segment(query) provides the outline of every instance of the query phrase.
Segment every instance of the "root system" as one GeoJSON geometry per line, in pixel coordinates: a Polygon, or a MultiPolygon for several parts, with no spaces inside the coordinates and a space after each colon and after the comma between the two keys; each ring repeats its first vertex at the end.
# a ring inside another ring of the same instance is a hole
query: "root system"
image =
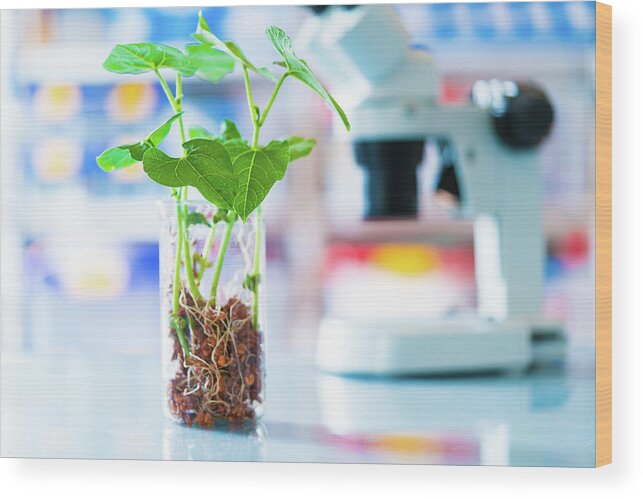
{"type": "Polygon", "coordinates": [[[169,408],[172,415],[185,424],[212,427],[218,422],[239,422],[255,420],[258,416],[257,409],[262,403],[262,334],[252,326],[252,309],[234,297],[222,306],[212,306],[206,303],[197,303],[187,290],[183,289],[180,296],[180,323],[185,324],[185,332],[191,351],[185,356],[174,327],[169,330],[173,345],[172,361],[177,361],[178,367],[169,384],[168,390],[169,408]]]}

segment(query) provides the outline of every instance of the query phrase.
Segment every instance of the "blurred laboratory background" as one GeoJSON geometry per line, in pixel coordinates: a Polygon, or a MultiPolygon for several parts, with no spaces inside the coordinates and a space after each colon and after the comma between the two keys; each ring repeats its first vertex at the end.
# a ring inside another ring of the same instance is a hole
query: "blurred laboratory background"
{"type": "MultiPolygon", "coordinates": [[[[147,41],[184,47],[196,27],[197,8],[2,11],[2,276],[3,454],[101,457],[99,449],[109,457],[307,460],[392,461],[587,465],[593,459],[594,213],[595,3],[563,3],[408,4],[394,6],[416,46],[428,49],[440,74],[440,103],[467,102],[476,81],[493,79],[533,81],[546,90],[556,111],[555,126],[539,152],[545,187],[544,226],[547,244],[543,316],[564,325],[568,343],[566,372],[549,385],[546,379],[396,381],[391,398],[402,420],[417,410],[411,403],[427,382],[436,390],[425,396],[422,411],[452,395],[457,400],[448,409],[480,418],[474,422],[447,416],[429,423],[396,426],[357,424],[362,416],[371,422],[379,408],[363,404],[360,414],[333,427],[333,410],[344,393],[351,399],[375,401],[381,392],[375,382],[316,376],[313,359],[320,319],[338,308],[366,315],[385,307],[405,316],[440,317],[477,307],[472,223],[436,198],[436,146],[428,141],[419,175],[419,214],[415,221],[364,221],[363,172],[355,162],[349,136],[335,124],[330,109],[306,87],[289,81],[264,129],[263,140],[294,134],[318,138],[314,154],[293,164],[267,200],[268,412],[258,434],[227,435],[208,453],[186,428],[163,426],[158,441],[137,434],[137,414],[157,413],[156,370],[160,348],[158,261],[159,216],[154,201],[169,195],[166,189],[148,180],[140,165],[109,174],[97,167],[95,157],[108,147],[139,140],[170,115],[162,90],[152,75],[113,75],[100,66],[114,44],[147,41]],[[96,434],[88,422],[80,434],[65,430],[82,420],[103,421],[92,412],[98,407],[122,425],[96,434]],[[558,452],[541,450],[534,432],[575,440],[558,452]],[[312,392],[310,405],[285,392],[279,380],[302,368],[291,389],[312,392]],[[76,395],[63,403],[59,392],[63,385],[75,393],[101,393],[92,406],[76,395]],[[41,418],[55,420],[58,433],[40,429],[35,412],[42,411],[41,418]],[[519,414],[546,413],[533,427],[522,423],[519,414]],[[570,378],[575,371],[587,382],[577,397],[570,378]],[[513,401],[507,419],[493,412],[509,400],[513,401]],[[123,395],[116,380],[128,374],[129,392],[123,395]],[[466,401],[481,396],[485,406],[467,406],[466,401]],[[564,412],[547,413],[547,408],[559,404],[564,412]],[[27,395],[31,389],[43,394],[39,401],[27,395]],[[374,297],[372,283],[386,284],[374,297]],[[76,366],[73,373],[62,365],[68,360],[76,366]],[[126,438],[113,438],[126,426],[126,438]],[[97,442],[88,450],[87,439],[97,442]]],[[[262,33],[267,25],[278,24],[296,40],[300,25],[313,14],[303,6],[204,8],[213,31],[237,42],[258,65],[270,65],[277,55],[262,33]]],[[[184,81],[186,121],[215,131],[226,117],[239,123],[243,134],[250,132],[241,74],[236,72],[216,85],[193,78],[184,81]]],[[[254,81],[258,102],[265,102],[271,90],[270,82],[254,81]]],[[[168,138],[169,150],[179,150],[178,140],[168,138]]]]}

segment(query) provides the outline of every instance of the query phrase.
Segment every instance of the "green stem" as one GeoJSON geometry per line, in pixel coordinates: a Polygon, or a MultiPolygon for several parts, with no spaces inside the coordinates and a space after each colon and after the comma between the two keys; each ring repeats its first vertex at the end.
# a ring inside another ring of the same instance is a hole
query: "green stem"
{"type": "Polygon", "coordinates": [[[194,269],[193,260],[188,233],[188,227],[186,222],[188,217],[188,212],[187,197],[188,191],[187,187],[181,187],[183,204],[182,217],[182,221],[181,226],[183,234],[183,247],[184,267],[185,265],[187,279],[191,294],[196,301],[201,301],[203,298],[198,287],[194,274],[194,269]]]}
{"type": "Polygon", "coordinates": [[[248,105],[251,119],[252,123],[256,126],[257,120],[258,119],[256,110],[258,110],[254,102],[251,88],[248,70],[244,64],[243,68],[244,80],[248,105]]]}
{"type": "MultiPolygon", "coordinates": [[[[177,190],[173,189],[173,194],[176,198],[177,228],[177,240],[173,294],[173,315],[178,318],[179,304],[180,275],[181,261],[184,260],[189,289],[195,300],[203,300],[202,296],[195,281],[193,264],[186,223],[188,209],[186,204],[182,207],[181,199],[186,202],[188,188],[184,187],[177,190]]],[[[174,112],[178,113],[182,111],[182,84],[181,75],[177,72],[176,83],[176,96],[174,96],[165,79],[158,70],[154,70],[163,90],[174,112]]],[[[177,335],[186,357],[191,352],[183,330],[176,327],[177,335]]],[[[182,144],[186,141],[185,130],[182,116],[178,117],[182,144]]]]}
{"type": "MultiPolygon", "coordinates": [[[[194,272],[193,257],[189,241],[188,232],[188,227],[186,221],[188,217],[188,207],[186,203],[183,208],[183,216],[182,225],[184,233],[183,242],[183,249],[185,262],[186,274],[190,291],[195,300],[199,301],[204,300],[202,296],[195,278],[194,272]]],[[[175,104],[175,110],[177,113],[182,111],[182,100],[183,96],[181,75],[177,71],[176,78],[176,95],[173,100],[175,104]]],[[[185,131],[182,114],[178,119],[179,123],[182,144],[186,141],[185,131]]],[[[182,192],[183,202],[187,201],[188,193],[188,186],[181,187],[182,192]]]]}
{"type": "Polygon", "coordinates": [[[254,149],[258,148],[258,143],[260,127],[258,124],[255,124],[253,132],[252,147],[254,149]]]}
{"type": "Polygon", "coordinates": [[[200,283],[206,268],[206,264],[208,260],[212,245],[215,234],[216,234],[217,224],[213,224],[213,225],[204,246],[203,251],[201,258],[202,265],[197,275],[197,279],[200,283]]]}
{"type": "MultiPolygon", "coordinates": [[[[252,149],[258,148],[259,135],[260,129],[267,116],[279,90],[287,74],[283,75],[278,82],[271,96],[267,106],[262,116],[254,102],[251,89],[248,71],[244,65],[244,80],[246,88],[246,93],[251,115],[253,126],[253,132],[252,149]]],[[[259,299],[260,275],[260,265],[261,243],[262,239],[261,230],[261,205],[256,209],[256,220],[254,258],[253,267],[253,275],[255,279],[255,284],[253,287],[253,309],[252,324],[255,329],[259,329],[259,299]]]]}
{"type": "Polygon", "coordinates": [[[182,80],[181,74],[177,72],[176,75],[176,90],[174,98],[175,102],[180,106],[182,102],[183,97],[182,80]]]}
{"type": "Polygon", "coordinates": [[[229,213],[225,231],[223,237],[217,256],[217,259],[215,264],[214,275],[211,287],[210,297],[210,301],[213,306],[216,304],[217,294],[217,290],[224,259],[229,243],[236,217],[232,217],[232,213],[229,213]]]}
{"type": "MultiPolygon", "coordinates": [[[[174,112],[178,113],[182,111],[182,101],[183,97],[182,80],[180,73],[176,73],[176,96],[174,96],[165,79],[158,70],[154,70],[159,80],[163,90],[174,112]]],[[[186,140],[185,128],[182,114],[178,119],[180,130],[181,141],[183,144],[186,140]]]]}
{"type": "MultiPolygon", "coordinates": [[[[181,74],[177,72],[176,75],[176,94],[175,99],[176,107],[175,109],[177,113],[182,111],[182,101],[183,97],[182,82],[181,74]]],[[[182,144],[186,142],[185,127],[184,128],[183,116],[181,115],[178,119],[182,144]]]]}
{"type": "MultiPolygon", "coordinates": [[[[252,323],[254,328],[258,330],[259,326],[258,318],[259,314],[259,298],[260,274],[260,262],[261,240],[261,206],[258,206],[256,210],[255,248],[254,251],[253,274],[255,278],[255,284],[253,287],[253,312],[252,323]]],[[[254,131],[252,148],[256,148],[258,144],[258,138],[260,127],[255,121],[254,126],[254,131]]]]}
{"type": "Polygon", "coordinates": [[[265,121],[273,105],[279,91],[282,85],[289,74],[290,73],[286,72],[280,78],[276,84],[263,112],[263,113],[257,123],[258,126],[261,127],[265,121]]]}
{"type": "Polygon", "coordinates": [[[181,329],[177,327],[178,328],[176,328],[180,344],[183,350],[185,360],[191,354],[191,350],[186,337],[182,329],[181,329]]]}
{"type": "Polygon", "coordinates": [[[157,69],[154,69],[155,73],[159,80],[163,90],[172,108],[176,112],[180,112],[177,109],[178,105],[176,100],[165,79],[157,69]]]}
{"type": "Polygon", "coordinates": [[[258,316],[259,318],[259,288],[261,279],[260,278],[260,260],[262,236],[261,231],[261,206],[259,206],[256,211],[255,245],[253,268],[253,273],[255,277],[255,284],[253,288],[253,315],[252,319],[253,327],[258,330],[259,326],[258,316]]]}
{"type": "Polygon", "coordinates": [[[190,314],[186,314],[186,317],[187,327],[189,331],[190,335],[190,344],[186,347],[188,347],[188,352],[190,352],[192,347],[194,343],[194,329],[193,320],[190,314]]]}
{"type": "MultiPolygon", "coordinates": [[[[195,300],[202,300],[202,296],[195,281],[193,264],[193,260],[190,247],[186,222],[188,211],[187,203],[181,211],[180,197],[186,202],[188,190],[186,186],[180,189],[180,195],[177,195],[177,225],[179,233],[179,240],[182,241],[182,247],[184,262],[188,284],[191,293],[195,300]]],[[[177,73],[176,80],[176,96],[173,95],[166,81],[157,69],[155,70],[165,94],[173,109],[177,113],[182,111],[182,81],[180,73],[177,73]]],[[[182,116],[178,116],[182,144],[185,142],[185,131],[182,116]]],[[[181,245],[179,245],[177,252],[180,256],[181,245]]],[[[181,257],[177,255],[177,260],[181,257]]]]}
{"type": "Polygon", "coordinates": [[[183,329],[178,326],[179,298],[180,280],[181,258],[183,239],[183,233],[180,226],[181,216],[181,203],[178,191],[174,191],[177,201],[176,205],[177,211],[177,241],[175,267],[173,291],[173,315],[175,319],[175,323],[174,326],[185,357],[186,359],[190,353],[190,348],[184,333],[183,329]]]}
{"type": "Polygon", "coordinates": [[[180,202],[178,198],[179,194],[174,188],[173,190],[173,194],[177,199],[176,207],[177,209],[177,241],[175,263],[174,281],[173,290],[173,315],[178,316],[179,304],[180,270],[181,266],[182,242],[183,234],[179,223],[180,219],[180,202]]]}
{"type": "Polygon", "coordinates": [[[197,301],[202,301],[203,299],[195,279],[194,272],[193,262],[188,235],[187,225],[185,224],[188,214],[188,209],[187,205],[183,205],[183,217],[182,230],[184,231],[183,242],[184,262],[189,289],[193,297],[197,301]]]}

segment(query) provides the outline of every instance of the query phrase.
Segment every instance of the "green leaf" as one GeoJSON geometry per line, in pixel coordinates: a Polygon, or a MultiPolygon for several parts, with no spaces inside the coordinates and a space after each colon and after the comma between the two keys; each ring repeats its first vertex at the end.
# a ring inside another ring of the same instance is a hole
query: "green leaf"
{"type": "Polygon", "coordinates": [[[283,179],[288,163],[288,145],[286,141],[272,141],[268,146],[258,149],[251,149],[238,156],[233,163],[233,168],[238,177],[237,193],[234,202],[234,208],[238,215],[245,221],[252,212],[261,204],[277,180],[283,179]]]}
{"type": "Polygon", "coordinates": [[[221,51],[204,44],[195,44],[193,45],[187,45],[186,49],[191,62],[197,69],[196,76],[216,84],[225,76],[234,70],[235,60],[225,53],[221,51]]]}
{"type": "Polygon", "coordinates": [[[290,161],[289,148],[287,141],[275,141],[277,140],[269,142],[267,146],[262,147],[262,151],[268,156],[275,167],[279,175],[278,178],[280,180],[284,178],[289,161],[290,161]]]}
{"type": "Polygon", "coordinates": [[[186,220],[187,226],[194,225],[204,225],[211,228],[211,224],[209,221],[202,213],[196,212],[189,212],[186,220]]]}
{"type": "Polygon", "coordinates": [[[131,166],[138,162],[132,156],[129,149],[132,145],[126,145],[124,146],[118,146],[110,148],[101,153],[96,159],[98,165],[105,171],[111,171],[131,166]]]}
{"type": "MultiPolygon", "coordinates": [[[[183,110],[182,112],[177,113],[171,117],[149,134],[146,140],[150,142],[152,146],[159,146],[163,140],[164,140],[171,130],[172,124],[183,114],[183,110]]],[[[142,155],[145,151],[142,151],[141,156],[137,159],[142,160],[142,155]]]]}
{"type": "Polygon", "coordinates": [[[328,104],[336,110],[343,122],[347,130],[350,130],[350,124],[342,108],[328,92],[318,80],[304,60],[297,57],[294,52],[291,39],[288,36],[282,29],[275,26],[271,26],[265,31],[268,37],[283,58],[288,70],[288,74],[299,80],[308,86],[321,96],[328,104]]]}
{"type": "Polygon", "coordinates": [[[216,137],[204,128],[195,126],[189,128],[189,135],[190,139],[202,138],[214,140],[216,137]]]}
{"type": "Polygon", "coordinates": [[[141,141],[141,142],[133,144],[122,146],[120,147],[128,149],[129,152],[132,158],[136,163],[142,161],[145,150],[153,146],[146,140],[141,141]]]}
{"type": "Polygon", "coordinates": [[[230,120],[225,119],[220,128],[220,133],[219,137],[224,141],[231,140],[242,139],[241,133],[239,131],[235,123],[230,120]]]}
{"type": "Polygon", "coordinates": [[[145,43],[133,43],[135,44],[116,45],[103,63],[103,67],[107,70],[115,73],[126,74],[139,74],[157,70],[160,68],[171,68],[185,76],[191,76],[196,72],[197,68],[191,63],[190,58],[178,49],[163,44],[145,43]]]}
{"type": "Polygon", "coordinates": [[[183,111],[174,115],[153,131],[143,140],[137,143],[118,146],[107,149],[96,158],[98,165],[105,171],[111,171],[131,166],[142,160],[144,153],[148,148],[160,145],[170,131],[173,122],[181,116],[183,111]]]}
{"type": "Polygon", "coordinates": [[[257,289],[260,282],[260,274],[250,273],[252,274],[247,274],[242,284],[243,287],[254,293],[257,289]]]}
{"type": "Polygon", "coordinates": [[[192,36],[198,41],[208,46],[216,47],[243,65],[248,69],[271,81],[276,82],[277,80],[270,70],[264,67],[258,68],[253,64],[249,60],[237,45],[231,41],[223,41],[216,36],[209,27],[201,11],[199,13],[199,19],[196,32],[192,36]]]}
{"type": "MultiPolygon", "coordinates": [[[[218,209],[216,213],[212,216],[212,224],[216,225],[217,224],[222,221],[226,221],[228,216],[228,211],[224,209],[218,209]]],[[[235,213],[233,212],[229,212],[233,214],[235,213]]]]}
{"type": "Polygon", "coordinates": [[[218,137],[214,135],[203,127],[189,127],[189,135],[191,139],[198,138],[204,138],[213,140],[219,138],[222,142],[235,141],[242,141],[242,137],[235,123],[230,120],[224,120],[220,128],[220,132],[218,137]]]}
{"type": "Polygon", "coordinates": [[[233,163],[240,155],[251,150],[250,146],[249,146],[245,140],[241,139],[235,139],[223,142],[225,147],[228,152],[233,163]]]}
{"type": "Polygon", "coordinates": [[[290,155],[289,161],[291,162],[298,159],[306,156],[310,154],[317,142],[315,139],[309,139],[297,136],[287,137],[286,141],[288,142],[290,155]]]}
{"type": "Polygon", "coordinates": [[[222,143],[218,140],[194,139],[182,144],[185,151],[184,157],[179,158],[172,158],[157,148],[151,148],[146,151],[143,158],[144,170],[151,179],[162,185],[171,187],[194,186],[210,202],[221,208],[231,209],[235,200],[235,194],[237,187],[237,176],[233,169],[230,157],[222,143]]]}
{"type": "Polygon", "coordinates": [[[171,130],[172,124],[184,113],[182,112],[177,113],[171,117],[149,134],[147,138],[138,143],[128,146],[130,153],[136,161],[142,161],[145,151],[151,147],[158,147],[167,136],[171,130]]]}
{"type": "Polygon", "coordinates": [[[191,139],[201,138],[213,140],[218,139],[225,147],[230,156],[232,163],[241,154],[252,149],[242,137],[235,123],[229,120],[224,120],[220,128],[220,135],[217,137],[207,130],[200,127],[189,127],[189,135],[191,139]]]}

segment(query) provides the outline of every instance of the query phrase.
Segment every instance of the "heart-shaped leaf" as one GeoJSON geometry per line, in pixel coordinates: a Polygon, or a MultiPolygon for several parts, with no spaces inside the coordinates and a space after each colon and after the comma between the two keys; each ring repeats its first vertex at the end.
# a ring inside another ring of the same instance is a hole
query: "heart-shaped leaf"
{"type": "Polygon", "coordinates": [[[270,70],[264,67],[259,68],[252,64],[238,46],[233,41],[223,41],[216,36],[209,27],[201,11],[199,13],[199,19],[196,32],[192,36],[198,41],[208,46],[215,47],[224,52],[250,70],[271,81],[276,82],[277,80],[270,70]]]}
{"type": "Polygon", "coordinates": [[[288,74],[299,80],[308,86],[321,96],[326,102],[336,110],[343,122],[347,130],[350,130],[350,124],[343,110],[340,106],[317,79],[304,60],[297,57],[294,52],[291,39],[288,36],[281,28],[275,26],[271,26],[265,31],[268,37],[283,58],[288,70],[288,74]]]}
{"type": "Polygon", "coordinates": [[[295,136],[286,138],[287,143],[288,141],[290,155],[289,160],[291,162],[298,159],[306,156],[310,154],[317,142],[315,139],[311,139],[295,136]]]}
{"type": "Polygon", "coordinates": [[[232,209],[237,187],[237,176],[233,169],[229,154],[224,146],[219,140],[194,139],[182,144],[185,151],[184,157],[178,158],[170,157],[158,148],[151,148],[146,151],[143,158],[144,170],[151,179],[162,185],[171,187],[194,186],[210,202],[221,208],[232,209]]]}
{"type": "Polygon", "coordinates": [[[275,167],[278,174],[278,181],[284,178],[290,159],[288,141],[279,141],[275,140],[270,142],[265,146],[260,149],[268,156],[275,167]]]}
{"type": "Polygon", "coordinates": [[[163,44],[145,43],[134,43],[115,46],[103,64],[104,68],[109,71],[122,74],[139,74],[164,68],[171,68],[185,76],[191,76],[196,72],[197,68],[184,53],[177,49],[163,44]]]}
{"type": "Polygon", "coordinates": [[[235,139],[223,142],[225,147],[228,152],[233,163],[240,155],[251,150],[250,146],[249,146],[245,140],[241,139],[235,139]]]}
{"type": "Polygon", "coordinates": [[[186,45],[186,50],[191,62],[197,69],[196,76],[213,83],[217,83],[225,76],[234,70],[235,60],[227,54],[221,51],[204,44],[186,45]]]}
{"type": "Polygon", "coordinates": [[[96,158],[98,164],[104,171],[111,171],[131,166],[136,163],[143,160],[144,153],[148,148],[160,145],[170,131],[174,121],[180,117],[183,113],[181,112],[174,115],[153,131],[144,139],[137,143],[118,146],[107,149],[96,158]]]}
{"type": "Polygon", "coordinates": [[[261,204],[275,183],[284,176],[288,163],[288,145],[286,141],[273,141],[261,149],[251,149],[238,156],[233,163],[233,168],[238,177],[237,193],[234,202],[234,208],[238,215],[245,221],[252,212],[261,204]]]}

